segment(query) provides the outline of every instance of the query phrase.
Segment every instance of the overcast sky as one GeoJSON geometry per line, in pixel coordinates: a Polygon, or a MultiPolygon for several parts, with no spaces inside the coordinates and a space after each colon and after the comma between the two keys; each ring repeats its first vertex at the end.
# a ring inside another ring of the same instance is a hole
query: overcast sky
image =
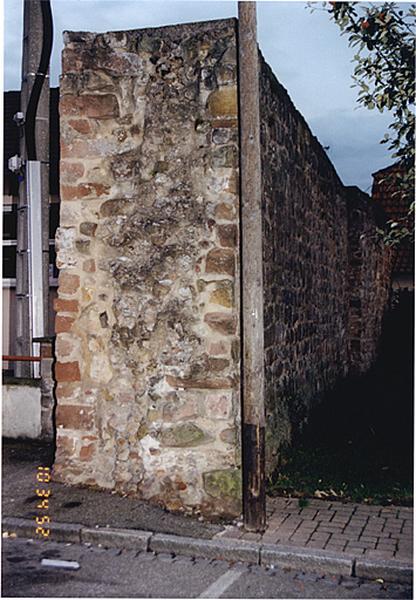
{"type": "MultiPolygon", "coordinates": [[[[304,2],[258,1],[258,32],[259,44],[264,56],[317,137],[324,146],[329,146],[328,154],[345,185],[357,185],[366,192],[371,190],[371,173],[393,162],[385,146],[379,144],[390,121],[388,115],[356,107],[356,89],[351,88],[352,60],[353,53],[348,47],[346,38],[340,36],[338,28],[321,9],[312,13],[304,2]]],[[[99,32],[139,28],[236,16],[237,1],[188,0],[169,0],[52,0],[55,34],[51,70],[51,85],[58,86],[63,30],[99,32]]],[[[23,0],[4,0],[4,90],[20,89],[23,0]]]]}

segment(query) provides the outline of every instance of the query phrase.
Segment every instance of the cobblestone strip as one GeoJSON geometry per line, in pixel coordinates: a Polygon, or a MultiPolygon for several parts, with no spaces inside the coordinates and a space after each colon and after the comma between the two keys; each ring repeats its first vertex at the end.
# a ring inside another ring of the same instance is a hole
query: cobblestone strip
{"type": "Polygon", "coordinates": [[[395,559],[408,561],[412,559],[413,545],[413,510],[408,507],[387,507],[353,504],[331,503],[323,500],[313,499],[309,501],[307,507],[300,507],[298,499],[275,498],[269,501],[267,510],[268,518],[268,526],[264,534],[245,533],[242,529],[229,528],[223,537],[261,542],[268,544],[281,544],[319,550],[342,552],[362,558],[387,560],[395,559]]]}

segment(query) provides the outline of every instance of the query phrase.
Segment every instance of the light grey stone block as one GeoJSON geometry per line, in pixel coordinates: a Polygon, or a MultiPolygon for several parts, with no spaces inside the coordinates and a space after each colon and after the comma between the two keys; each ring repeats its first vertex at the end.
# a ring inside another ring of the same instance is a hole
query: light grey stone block
{"type": "Polygon", "coordinates": [[[82,528],[81,533],[81,541],[84,543],[90,543],[95,545],[99,544],[106,547],[114,547],[144,551],[148,550],[148,543],[152,533],[139,530],[125,529],[115,529],[103,527],[99,528],[82,528]]]}
{"type": "MultiPolygon", "coordinates": [[[[79,543],[80,541],[80,534],[82,526],[79,524],[67,523],[51,522],[43,525],[44,530],[50,529],[50,532],[48,538],[44,537],[43,539],[48,539],[52,541],[79,543]]],[[[31,519],[9,517],[3,518],[2,525],[3,531],[6,531],[10,533],[16,533],[18,537],[26,537],[36,539],[40,539],[40,536],[36,532],[37,525],[35,518],[31,519]]]]}
{"type": "Polygon", "coordinates": [[[362,558],[357,558],[355,566],[355,576],[368,579],[375,579],[380,578],[387,582],[406,584],[411,584],[413,576],[413,567],[411,563],[407,563],[396,559],[388,560],[374,560],[362,558]]]}
{"type": "Polygon", "coordinates": [[[260,564],[264,566],[273,565],[307,571],[312,571],[317,573],[337,575],[346,575],[351,576],[353,572],[354,557],[337,553],[332,553],[328,551],[299,548],[269,544],[271,545],[262,545],[260,553],[260,564]]]}
{"type": "Polygon", "coordinates": [[[149,550],[156,552],[168,552],[181,555],[220,559],[247,562],[257,564],[259,563],[259,551],[260,547],[258,543],[245,542],[237,540],[207,540],[171,535],[156,534],[150,539],[149,550]]]}

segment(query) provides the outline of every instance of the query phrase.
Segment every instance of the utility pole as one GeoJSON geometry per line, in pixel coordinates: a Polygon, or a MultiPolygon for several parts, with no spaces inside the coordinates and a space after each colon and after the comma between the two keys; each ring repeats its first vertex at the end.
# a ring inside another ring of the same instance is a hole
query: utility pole
{"type": "MultiPolygon", "coordinates": [[[[21,126],[21,140],[20,155],[24,162],[23,172],[24,176],[19,188],[17,236],[16,285],[17,355],[39,355],[38,344],[33,345],[32,341],[33,337],[42,337],[48,333],[49,259],[49,76],[46,75],[37,107],[35,121],[36,161],[27,159],[25,127],[21,126]]],[[[29,101],[39,66],[43,42],[43,25],[41,0],[24,0],[23,54],[22,61],[21,110],[24,120],[26,118],[29,101]]],[[[18,362],[16,366],[16,374],[21,377],[38,376],[36,369],[32,373],[30,363],[18,362]]]]}
{"type": "Polygon", "coordinates": [[[263,311],[262,190],[260,142],[259,63],[257,39],[256,3],[247,1],[238,4],[239,88],[240,154],[241,230],[242,278],[242,337],[243,341],[242,366],[242,424],[243,474],[243,502],[244,524],[247,530],[264,531],[266,523],[265,490],[265,418],[264,395],[264,330],[263,311]]]}

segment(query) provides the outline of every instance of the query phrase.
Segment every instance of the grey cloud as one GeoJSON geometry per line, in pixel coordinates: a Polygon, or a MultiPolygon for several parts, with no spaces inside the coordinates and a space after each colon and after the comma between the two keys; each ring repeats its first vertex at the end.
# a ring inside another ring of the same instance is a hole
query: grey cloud
{"type": "MultiPolygon", "coordinates": [[[[364,189],[371,184],[371,172],[392,162],[385,147],[378,143],[386,130],[385,116],[365,111],[356,111],[356,91],[351,88],[352,50],[348,48],[347,39],[340,36],[337,28],[321,10],[311,13],[304,2],[258,2],[258,26],[260,47],[266,59],[298,108],[322,143],[331,146],[329,154],[344,182],[358,185],[364,189]]],[[[58,85],[63,30],[107,31],[148,27],[178,23],[236,16],[237,2],[209,1],[75,0],[52,0],[55,28],[55,36],[51,74],[51,85],[58,85]]],[[[4,0],[5,24],[4,28],[5,46],[5,63],[4,67],[5,89],[18,89],[20,85],[22,10],[22,0],[4,0]]]]}

